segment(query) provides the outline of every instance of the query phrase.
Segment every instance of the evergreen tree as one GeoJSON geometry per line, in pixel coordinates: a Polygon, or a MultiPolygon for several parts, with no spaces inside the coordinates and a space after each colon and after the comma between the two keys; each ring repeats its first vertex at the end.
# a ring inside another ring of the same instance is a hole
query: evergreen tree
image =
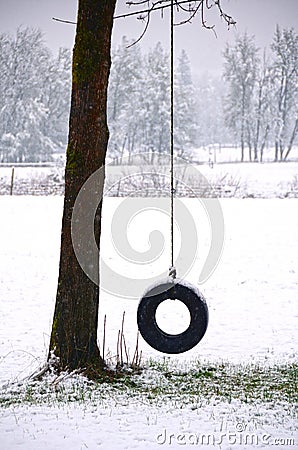
{"type": "Polygon", "coordinates": [[[152,162],[156,154],[161,155],[167,153],[169,149],[170,123],[170,81],[169,56],[165,52],[160,42],[158,42],[154,49],[149,52],[146,59],[145,70],[146,83],[143,94],[144,116],[143,145],[144,150],[152,154],[152,162]]]}
{"type": "Polygon", "coordinates": [[[258,50],[255,45],[253,37],[249,37],[246,32],[244,35],[237,37],[234,46],[227,45],[223,55],[225,60],[224,69],[224,78],[227,82],[228,86],[228,91],[225,101],[225,112],[227,124],[232,131],[238,136],[241,146],[241,161],[244,161],[244,148],[246,142],[249,148],[249,159],[252,160],[253,132],[252,128],[253,108],[253,97],[259,63],[258,50]]]}
{"type": "Polygon", "coordinates": [[[112,67],[109,85],[108,106],[108,121],[110,129],[109,154],[112,158],[120,157],[120,162],[124,153],[128,153],[131,158],[132,153],[139,151],[140,134],[142,125],[141,116],[141,111],[142,105],[141,98],[143,86],[143,79],[142,66],[143,68],[142,56],[138,45],[129,46],[131,43],[124,36],[122,42],[113,53],[112,58],[112,67]]]}
{"type": "Polygon", "coordinates": [[[196,105],[198,121],[198,145],[202,147],[219,144],[231,143],[231,139],[228,135],[223,116],[223,91],[222,80],[218,77],[210,76],[207,74],[199,78],[196,88],[196,99],[197,97],[196,105]]]}
{"type": "Polygon", "coordinates": [[[191,149],[195,147],[197,143],[197,133],[198,129],[197,124],[197,109],[195,92],[195,88],[192,81],[190,62],[187,53],[183,49],[179,57],[177,69],[175,73],[174,100],[175,103],[174,116],[175,133],[174,134],[175,141],[174,142],[179,157],[189,157],[190,155],[191,149]]]}

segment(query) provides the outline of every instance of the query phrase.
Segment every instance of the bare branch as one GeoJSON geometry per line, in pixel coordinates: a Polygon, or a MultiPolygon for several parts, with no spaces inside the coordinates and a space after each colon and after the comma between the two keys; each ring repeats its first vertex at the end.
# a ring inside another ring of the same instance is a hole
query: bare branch
{"type": "MultiPolygon", "coordinates": [[[[210,26],[209,27],[206,23],[204,16],[204,4],[203,2],[201,9],[201,22],[203,27],[205,28],[213,31],[215,35],[216,38],[217,36],[215,30],[215,25],[210,26]]],[[[206,6],[208,2],[208,1],[209,0],[206,0],[206,6]]],[[[208,8],[210,9],[212,5],[208,8]]]]}
{"type": "Polygon", "coordinates": [[[70,24],[76,25],[76,22],[74,22],[70,21],[57,18],[53,17],[52,16],[52,20],[59,22],[70,24]]]}
{"type": "Polygon", "coordinates": [[[145,17],[141,16],[137,18],[140,20],[146,20],[146,24],[144,29],[142,33],[139,37],[138,39],[128,46],[126,47],[129,48],[136,44],[142,39],[146,32],[149,26],[151,14],[150,11],[145,17]]]}
{"type": "Polygon", "coordinates": [[[127,1],[126,3],[128,6],[137,5],[148,3],[147,4],[150,2],[147,0],[142,0],[140,1],[127,1]]]}
{"type": "MultiPolygon", "coordinates": [[[[203,28],[213,31],[216,37],[215,25],[209,25],[205,19],[205,10],[210,10],[213,6],[218,8],[220,17],[222,17],[229,27],[236,24],[236,23],[232,17],[224,12],[221,6],[220,0],[214,0],[210,3],[211,0],[205,0],[185,1],[173,0],[178,13],[181,12],[188,14],[188,17],[174,24],[176,26],[182,25],[187,23],[191,23],[193,18],[201,11],[201,24],[203,28]],[[187,8],[183,5],[189,6],[187,8]]],[[[139,42],[143,37],[148,29],[151,15],[153,11],[159,10],[163,10],[170,7],[172,3],[172,0],[159,0],[157,1],[151,1],[151,7],[145,10],[129,13],[129,15],[133,15],[137,13],[142,14],[137,18],[140,20],[146,20],[146,25],[143,32],[137,40],[128,47],[130,47],[139,42]]],[[[129,0],[126,5],[135,6],[143,4],[150,4],[150,0],[129,0]]],[[[126,17],[127,15],[115,16],[115,18],[126,17]]]]}
{"type": "MultiPolygon", "coordinates": [[[[174,24],[176,26],[191,23],[193,18],[197,15],[200,9],[201,15],[201,23],[203,28],[211,30],[215,33],[215,25],[209,25],[205,19],[205,10],[209,10],[213,7],[217,8],[220,16],[226,23],[228,27],[237,24],[233,17],[223,11],[221,4],[221,0],[196,0],[192,1],[188,0],[173,0],[176,7],[178,13],[180,12],[188,14],[188,17],[174,24]]],[[[132,16],[138,15],[138,20],[146,21],[144,29],[139,38],[134,43],[129,45],[129,47],[139,42],[143,37],[148,29],[150,21],[150,17],[152,13],[159,10],[163,11],[171,6],[172,0],[129,0],[125,3],[130,7],[133,7],[147,4],[149,8],[114,16],[114,19],[125,18],[132,16]]],[[[77,24],[74,22],[53,17],[53,20],[64,23],[71,24],[77,24]]]]}
{"type": "Polygon", "coordinates": [[[189,3],[188,8],[188,9],[183,6],[181,6],[181,2],[180,4],[178,0],[175,0],[175,4],[177,8],[178,13],[180,10],[180,9],[185,12],[189,13],[193,11],[194,11],[194,9],[191,4],[192,2],[189,3]]]}
{"type": "MultiPolygon", "coordinates": [[[[180,22],[174,24],[175,26],[180,25],[182,25],[186,23],[191,23],[192,19],[194,18],[198,11],[201,6],[203,9],[203,4],[204,0],[200,0],[198,5],[193,9],[186,10],[184,7],[183,10],[187,12],[191,12],[191,15],[187,19],[180,22]]],[[[177,1],[177,5],[179,6],[179,4],[177,1]]]]}
{"type": "MultiPolygon", "coordinates": [[[[170,1],[172,0],[160,0],[156,2],[152,2],[152,6],[147,8],[147,9],[135,11],[116,16],[114,16],[114,19],[130,17],[131,16],[141,14],[147,14],[153,12],[151,11],[161,10],[167,7],[170,7],[170,1]],[[164,3],[169,3],[165,6],[164,3]],[[160,5],[162,6],[157,6],[160,5]]],[[[140,4],[139,2],[131,2],[133,1],[127,2],[130,6],[135,6],[139,5],[142,3],[145,3],[141,0],[140,4]]],[[[181,3],[189,3],[189,0],[185,0],[181,3]]],[[[149,4],[149,0],[146,0],[146,2],[144,2],[149,4]]]]}
{"type": "MultiPolygon", "coordinates": [[[[214,0],[214,3],[217,7],[220,13],[220,16],[224,19],[228,26],[229,27],[232,25],[236,25],[236,21],[229,15],[224,12],[221,6],[220,0],[214,0]]],[[[209,0],[205,0],[207,1],[209,0]]]]}
{"type": "MultiPolygon", "coordinates": [[[[185,0],[180,1],[178,0],[174,0],[175,5],[177,8],[178,13],[181,11],[190,15],[188,18],[184,19],[177,23],[175,23],[176,26],[191,22],[201,8],[201,23],[204,28],[214,31],[215,25],[208,25],[205,19],[205,9],[209,10],[213,7],[217,7],[220,17],[222,17],[229,27],[236,24],[236,22],[233,17],[223,11],[221,4],[221,0],[212,0],[193,0],[195,1],[185,0]],[[188,4],[188,8],[183,6],[188,4]]],[[[149,8],[143,10],[135,11],[125,14],[113,17],[116,18],[123,18],[138,14],[145,15],[139,18],[144,19],[154,11],[163,10],[171,6],[171,0],[159,0],[155,2],[151,1],[151,7],[149,7],[150,1],[148,0],[142,0],[136,1],[131,0],[127,1],[127,6],[136,6],[141,5],[147,3],[149,8]]]]}

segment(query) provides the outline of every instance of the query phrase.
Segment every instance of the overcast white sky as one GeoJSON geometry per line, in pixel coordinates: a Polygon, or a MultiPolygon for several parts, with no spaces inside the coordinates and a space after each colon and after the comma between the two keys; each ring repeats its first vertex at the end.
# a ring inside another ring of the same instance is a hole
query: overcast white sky
{"type": "MultiPolygon", "coordinates": [[[[216,17],[210,14],[209,23],[216,25],[217,39],[211,31],[202,29],[199,17],[194,20],[192,24],[186,24],[175,29],[176,54],[183,48],[187,50],[192,66],[193,72],[198,75],[205,72],[220,72],[222,61],[221,53],[227,41],[233,42],[235,34],[245,32],[255,35],[256,42],[259,47],[269,46],[273,34],[277,23],[284,27],[293,27],[297,29],[298,7],[298,0],[222,0],[222,5],[225,11],[231,14],[237,22],[236,28],[228,32],[225,25],[216,17]]],[[[51,17],[56,17],[76,21],[77,0],[0,0],[0,32],[8,31],[13,33],[20,24],[42,28],[46,42],[55,53],[60,46],[73,47],[75,32],[75,26],[54,22],[51,17]]],[[[162,19],[157,11],[147,33],[141,42],[142,47],[146,50],[160,40],[164,47],[168,46],[169,22],[167,15],[162,19]]],[[[119,42],[124,34],[130,38],[139,36],[142,26],[136,18],[119,19],[115,20],[113,35],[113,44],[119,42]]],[[[131,11],[125,5],[125,0],[118,0],[117,13],[121,13],[125,11],[131,11]]]]}

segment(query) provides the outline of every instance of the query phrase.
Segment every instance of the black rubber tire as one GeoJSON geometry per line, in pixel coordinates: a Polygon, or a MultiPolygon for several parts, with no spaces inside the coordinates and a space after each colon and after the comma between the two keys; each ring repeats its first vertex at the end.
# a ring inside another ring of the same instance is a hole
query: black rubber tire
{"type": "Polygon", "coordinates": [[[208,324],[209,317],[207,304],[203,296],[196,287],[181,281],[169,281],[165,280],[147,290],[141,299],[138,306],[137,317],[138,327],[141,334],[145,341],[153,348],[161,352],[171,354],[176,354],[185,352],[191,349],[198,344],[205,334],[208,324]],[[187,306],[190,314],[190,323],[188,328],[183,332],[175,335],[167,333],[160,329],[156,321],[156,311],[159,304],[168,299],[179,300],[187,306]]]}

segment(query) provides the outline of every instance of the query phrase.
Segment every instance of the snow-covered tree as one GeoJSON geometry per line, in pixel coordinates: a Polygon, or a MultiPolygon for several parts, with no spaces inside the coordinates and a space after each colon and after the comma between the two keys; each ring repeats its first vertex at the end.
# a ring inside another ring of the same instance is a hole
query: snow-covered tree
{"type": "Polygon", "coordinates": [[[258,50],[255,45],[253,37],[249,37],[247,33],[237,36],[234,46],[227,44],[223,54],[225,62],[224,65],[224,78],[227,83],[227,93],[225,101],[225,113],[227,124],[232,131],[237,135],[240,141],[241,149],[241,161],[244,161],[244,148],[246,142],[249,148],[249,155],[250,161],[252,156],[253,136],[252,130],[253,106],[253,97],[256,80],[259,61],[258,54],[258,50]]]}
{"type": "Polygon", "coordinates": [[[174,109],[174,124],[175,128],[174,139],[175,137],[174,143],[179,157],[190,157],[191,149],[195,147],[197,142],[197,132],[198,128],[197,123],[197,110],[195,89],[192,78],[190,62],[187,54],[185,50],[182,50],[178,60],[178,66],[175,74],[174,99],[175,108],[174,109]]]}
{"type": "Polygon", "coordinates": [[[271,47],[273,54],[272,74],[274,85],[274,97],[275,101],[273,109],[274,115],[275,160],[285,160],[289,155],[298,131],[298,81],[297,77],[298,71],[298,36],[294,29],[281,29],[277,26],[271,47]]]}
{"type": "Polygon", "coordinates": [[[64,48],[60,48],[56,57],[51,58],[43,77],[41,99],[47,111],[45,121],[43,125],[43,133],[50,138],[56,148],[63,150],[67,143],[67,131],[68,127],[70,103],[71,85],[71,53],[69,49],[64,48]]]}
{"type": "Polygon", "coordinates": [[[13,157],[13,149],[15,145],[15,136],[11,132],[9,125],[10,112],[10,108],[7,101],[7,92],[10,81],[10,52],[11,48],[10,41],[10,36],[4,33],[0,35],[0,65],[1,69],[0,86],[0,162],[5,161],[10,161],[13,157]]]}
{"type": "Polygon", "coordinates": [[[42,135],[40,131],[40,126],[45,114],[45,109],[40,100],[40,77],[46,66],[49,57],[49,53],[43,43],[41,31],[28,28],[18,28],[15,39],[7,35],[7,44],[5,48],[6,52],[1,56],[6,62],[7,75],[1,82],[4,94],[1,100],[4,104],[1,108],[1,136],[6,140],[7,132],[13,136],[14,147],[11,148],[10,159],[21,161],[35,159],[35,155],[39,150],[38,146],[42,145],[42,135]]]}
{"type": "Polygon", "coordinates": [[[169,56],[164,50],[160,42],[155,46],[147,55],[145,66],[146,82],[143,94],[144,115],[143,148],[154,155],[156,154],[160,155],[169,152],[170,120],[170,77],[169,56]]]}
{"type": "Polygon", "coordinates": [[[120,161],[125,152],[130,156],[135,152],[139,151],[140,136],[142,124],[141,115],[142,104],[141,99],[143,84],[143,61],[140,49],[137,45],[129,46],[131,43],[124,36],[121,43],[113,53],[112,60],[112,67],[109,85],[108,106],[108,121],[110,130],[109,151],[109,156],[114,157],[120,157],[120,161]]]}
{"type": "Polygon", "coordinates": [[[222,144],[231,143],[231,139],[228,135],[223,116],[223,91],[222,80],[218,77],[207,74],[203,74],[197,81],[195,95],[196,93],[196,110],[198,126],[197,137],[198,146],[203,147],[216,144],[222,144]]]}
{"type": "Polygon", "coordinates": [[[0,61],[1,67],[0,90],[0,161],[20,162],[27,161],[33,162],[49,160],[54,149],[58,146],[65,145],[66,140],[70,97],[70,56],[68,51],[60,50],[58,57],[54,59],[45,44],[40,30],[20,27],[17,31],[15,37],[5,34],[0,34],[0,61]]]}
{"type": "Polygon", "coordinates": [[[264,50],[262,61],[259,66],[256,78],[256,82],[254,96],[252,120],[253,149],[254,151],[254,161],[262,161],[264,149],[269,137],[269,133],[272,127],[272,115],[271,111],[272,99],[273,94],[271,72],[266,54],[264,50]]]}
{"type": "MultiPolygon", "coordinates": [[[[132,43],[124,37],[121,44],[115,49],[113,53],[111,73],[109,86],[108,109],[108,121],[110,129],[109,156],[121,159],[124,153],[130,157],[135,153],[151,153],[153,162],[154,157],[168,152],[169,148],[170,120],[170,78],[169,57],[160,43],[146,55],[142,56],[138,45],[128,46],[132,43]]],[[[186,52],[182,52],[175,75],[175,146],[180,156],[190,154],[190,149],[195,145],[197,136],[196,117],[195,88],[192,82],[190,64],[186,52]]]]}

